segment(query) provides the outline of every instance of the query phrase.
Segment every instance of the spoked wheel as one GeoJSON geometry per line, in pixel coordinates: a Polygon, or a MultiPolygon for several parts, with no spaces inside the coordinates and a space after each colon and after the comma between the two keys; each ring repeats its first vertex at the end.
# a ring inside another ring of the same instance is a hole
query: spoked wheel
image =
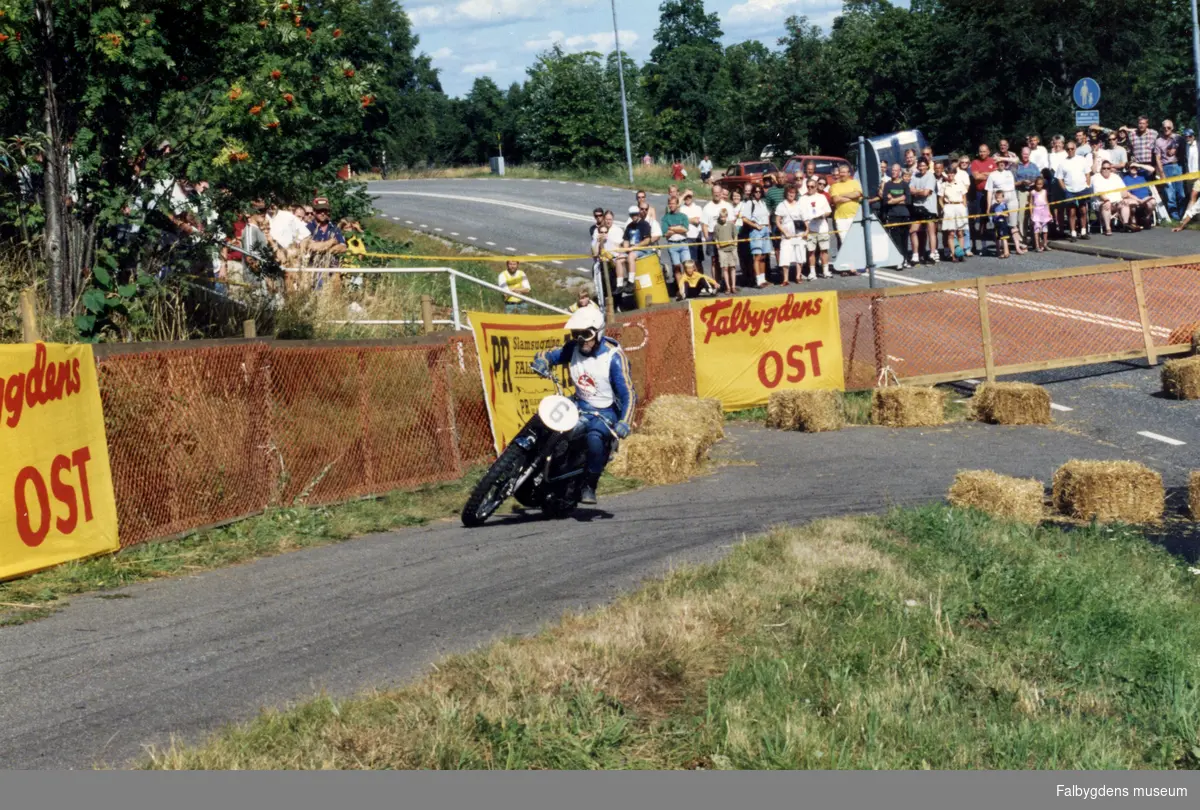
{"type": "Polygon", "coordinates": [[[516,480],[525,464],[526,458],[524,452],[516,444],[510,444],[475,487],[461,514],[463,526],[475,527],[483,524],[512,493],[516,480]]]}

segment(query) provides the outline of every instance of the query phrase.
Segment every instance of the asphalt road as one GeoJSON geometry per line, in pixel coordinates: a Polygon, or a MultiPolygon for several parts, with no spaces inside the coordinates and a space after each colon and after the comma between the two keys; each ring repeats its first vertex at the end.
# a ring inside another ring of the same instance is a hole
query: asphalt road
{"type": "MultiPolygon", "coordinates": [[[[515,255],[577,255],[589,252],[588,229],[593,220],[590,213],[597,205],[613,210],[619,223],[627,220],[627,209],[635,200],[631,190],[564,181],[492,178],[385,181],[370,182],[369,189],[382,215],[402,225],[495,252],[515,255]]],[[[1107,263],[1114,259],[1063,250],[1053,250],[1040,254],[1032,252],[1005,260],[980,256],[959,264],[940,263],[903,272],[902,277],[934,282],[1107,263]]],[[[1176,234],[1162,228],[1137,234],[1093,235],[1090,240],[1073,245],[1073,250],[1127,248],[1132,259],[1153,255],[1200,254],[1200,232],[1190,231],[1176,234]]],[[[867,288],[866,277],[823,279],[804,286],[806,290],[867,288]]],[[[555,263],[567,270],[591,271],[587,260],[567,260],[555,263]]],[[[648,197],[661,215],[665,210],[666,194],[650,193],[648,197]]],[[[896,271],[879,274],[879,286],[899,284],[896,271]]],[[[699,187],[695,187],[702,203],[709,198],[699,187]]]]}
{"type": "MultiPolygon", "coordinates": [[[[958,468],[985,468],[1048,481],[1058,465],[1071,458],[1140,458],[1140,454],[1062,430],[967,425],[935,429],[859,428],[820,434],[783,433],[747,426],[732,428],[721,453],[755,463],[730,465],[690,483],[615,496],[565,522],[510,516],[469,532],[454,521],[298,552],[184,578],[147,583],[80,599],[49,619],[0,630],[0,768],[49,768],[128,763],[148,744],[164,744],[174,733],[189,741],[258,710],[314,695],[322,688],[334,696],[411,679],[446,652],[462,651],[505,633],[530,631],[570,610],[596,605],[677,563],[714,559],[747,534],[778,524],[941,499],[958,468]]],[[[1181,507],[1186,464],[1149,458],[1172,488],[1170,508],[1181,507]]]]}

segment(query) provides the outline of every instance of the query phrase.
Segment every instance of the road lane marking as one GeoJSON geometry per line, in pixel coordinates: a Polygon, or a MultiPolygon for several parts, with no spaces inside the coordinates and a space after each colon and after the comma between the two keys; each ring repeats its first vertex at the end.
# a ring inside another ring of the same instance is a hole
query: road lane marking
{"type": "Polygon", "coordinates": [[[427,224],[423,224],[423,223],[419,225],[420,228],[427,229],[429,226],[427,224]]]}
{"type": "Polygon", "coordinates": [[[495,242],[491,241],[487,241],[484,243],[490,246],[495,246],[496,244],[495,242]]]}
{"type": "Polygon", "coordinates": [[[1139,431],[1138,434],[1139,435],[1174,446],[1181,446],[1187,444],[1185,442],[1148,431],[1139,431]]]}
{"type": "Polygon", "coordinates": [[[414,224],[414,222],[410,220],[405,220],[406,224],[410,224],[410,225],[414,224]]]}
{"type": "Polygon", "coordinates": [[[557,265],[562,265],[563,263],[562,261],[558,260],[551,260],[551,263],[557,265]]]}
{"type": "Polygon", "coordinates": [[[476,203],[501,206],[577,221],[588,222],[594,222],[594,216],[578,214],[505,200],[490,198],[473,197],[465,199],[459,195],[455,195],[426,192],[412,192],[387,191],[374,193],[378,195],[408,196],[450,200],[459,205],[476,203]]]}
{"type": "Polygon", "coordinates": [[[450,235],[453,236],[457,236],[460,234],[457,232],[450,232],[450,235]]]}
{"type": "Polygon", "coordinates": [[[433,229],[437,232],[441,232],[444,230],[441,228],[435,228],[433,229]]]}
{"type": "Polygon", "coordinates": [[[472,236],[468,236],[467,239],[471,241],[477,241],[477,237],[472,236]]]}
{"type": "Polygon", "coordinates": [[[512,247],[506,247],[504,248],[507,252],[508,251],[516,252],[516,249],[512,247]]]}
{"type": "Polygon", "coordinates": [[[1055,403],[1051,403],[1050,406],[1052,409],[1064,412],[1069,412],[1073,411],[1073,408],[1055,403]]]}

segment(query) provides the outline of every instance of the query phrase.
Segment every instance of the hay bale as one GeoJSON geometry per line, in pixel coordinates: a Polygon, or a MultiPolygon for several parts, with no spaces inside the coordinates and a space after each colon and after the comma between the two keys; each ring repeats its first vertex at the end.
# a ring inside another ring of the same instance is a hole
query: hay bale
{"type": "Polygon", "coordinates": [[[798,396],[795,401],[796,429],[805,432],[821,432],[841,429],[845,423],[845,414],[844,399],[841,391],[823,390],[797,391],[798,396]]]}
{"type": "Polygon", "coordinates": [[[695,439],[705,451],[725,435],[725,423],[724,412],[719,400],[679,395],[662,395],[651,401],[644,412],[638,432],[643,435],[675,436],[695,439]]]}
{"type": "Polygon", "coordinates": [[[799,391],[786,390],[771,393],[768,397],[766,427],[786,430],[796,430],[798,426],[797,407],[799,391]]]}
{"type": "Polygon", "coordinates": [[[1057,510],[1068,516],[1084,520],[1095,518],[1101,521],[1120,521],[1130,523],[1147,523],[1161,520],[1165,506],[1165,493],[1161,475],[1140,463],[1131,461],[1091,461],[1071,460],[1057,470],[1053,479],[1053,504],[1057,510]]]}
{"type": "Polygon", "coordinates": [[[1200,399],[1200,355],[1179,359],[1169,360],[1164,363],[1162,370],[1162,387],[1165,394],[1176,399],[1189,400],[1200,399]]]}
{"type": "Polygon", "coordinates": [[[1047,390],[1040,386],[1027,383],[1006,382],[1002,383],[985,383],[978,386],[972,401],[977,419],[990,423],[1006,425],[1051,424],[1051,399],[1047,390]]]}
{"type": "Polygon", "coordinates": [[[707,454],[707,448],[695,437],[638,433],[622,441],[609,466],[609,471],[618,476],[637,479],[653,485],[681,483],[694,474],[707,454]]]}
{"type": "Polygon", "coordinates": [[[989,470],[959,471],[946,497],[952,505],[965,508],[973,508],[1000,517],[1028,523],[1039,523],[1043,516],[1044,489],[1042,483],[1034,479],[1023,479],[1002,475],[989,470]]]}
{"type": "Polygon", "coordinates": [[[877,425],[895,427],[936,426],[944,423],[944,404],[945,394],[942,390],[930,387],[898,385],[873,390],[871,422],[877,425]]]}
{"type": "Polygon", "coordinates": [[[1200,471],[1194,471],[1190,473],[1189,481],[1188,500],[1190,513],[1193,520],[1200,521],[1200,471]]]}

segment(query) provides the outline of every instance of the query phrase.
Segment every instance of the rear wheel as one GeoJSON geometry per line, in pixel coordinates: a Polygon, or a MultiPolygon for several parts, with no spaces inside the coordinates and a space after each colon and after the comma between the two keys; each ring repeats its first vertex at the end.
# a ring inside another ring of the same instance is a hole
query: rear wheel
{"type": "Polygon", "coordinates": [[[512,493],[513,487],[526,462],[525,452],[514,443],[509,445],[476,486],[461,513],[463,526],[475,527],[483,524],[512,493]]]}
{"type": "Polygon", "coordinates": [[[547,494],[542,505],[542,514],[551,519],[562,519],[567,517],[574,511],[578,504],[581,496],[581,488],[582,476],[575,476],[570,479],[557,491],[547,494]]]}

